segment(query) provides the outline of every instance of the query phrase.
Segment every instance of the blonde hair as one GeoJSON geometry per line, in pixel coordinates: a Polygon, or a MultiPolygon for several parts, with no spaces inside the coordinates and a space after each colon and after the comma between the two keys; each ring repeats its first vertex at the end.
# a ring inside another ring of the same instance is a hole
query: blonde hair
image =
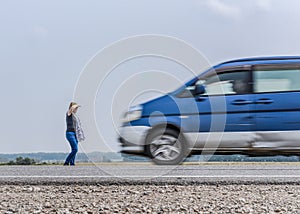
{"type": "Polygon", "coordinates": [[[75,106],[79,107],[77,103],[75,102],[71,102],[69,106],[68,112],[68,116],[70,116],[73,112],[76,107],[73,109],[73,106],[75,106]]]}
{"type": "Polygon", "coordinates": [[[73,106],[78,104],[75,102],[71,102],[69,106],[69,111],[72,107],[73,106]]]}

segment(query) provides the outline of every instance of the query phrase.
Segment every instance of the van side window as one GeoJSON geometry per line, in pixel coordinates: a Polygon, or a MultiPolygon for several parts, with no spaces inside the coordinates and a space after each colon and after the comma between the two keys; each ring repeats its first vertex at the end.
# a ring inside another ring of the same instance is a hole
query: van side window
{"type": "Polygon", "coordinates": [[[255,70],[254,73],[254,92],[256,93],[277,92],[300,91],[300,69],[296,68],[290,69],[282,69],[278,68],[276,69],[268,69],[262,70],[264,69],[255,70]]]}
{"type": "Polygon", "coordinates": [[[180,97],[192,97],[196,85],[202,85],[205,87],[205,91],[206,91],[203,95],[203,96],[218,95],[227,95],[242,94],[246,94],[250,92],[250,88],[249,81],[250,72],[248,71],[242,70],[236,70],[234,71],[228,71],[221,73],[215,73],[211,75],[201,78],[193,85],[186,87],[184,91],[180,92],[182,93],[177,96],[180,97]]]}
{"type": "Polygon", "coordinates": [[[249,93],[249,83],[248,85],[249,79],[248,81],[249,73],[248,71],[233,71],[235,72],[230,72],[220,73],[207,78],[206,77],[206,81],[200,80],[195,84],[202,84],[205,86],[206,92],[204,95],[227,95],[240,94],[244,94],[249,93]]]}

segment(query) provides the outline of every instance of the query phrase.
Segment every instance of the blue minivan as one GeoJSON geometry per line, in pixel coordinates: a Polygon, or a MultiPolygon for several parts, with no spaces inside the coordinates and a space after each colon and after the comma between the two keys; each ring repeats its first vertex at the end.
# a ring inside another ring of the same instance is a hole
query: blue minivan
{"type": "Polygon", "coordinates": [[[194,154],[244,154],[253,156],[288,155],[298,155],[300,151],[300,57],[277,56],[273,57],[261,57],[232,60],[214,66],[188,82],[178,89],[165,95],[142,104],[130,108],[124,116],[119,138],[123,153],[144,155],[150,157],[154,163],[162,165],[167,164],[179,164],[188,156],[194,154]]]}

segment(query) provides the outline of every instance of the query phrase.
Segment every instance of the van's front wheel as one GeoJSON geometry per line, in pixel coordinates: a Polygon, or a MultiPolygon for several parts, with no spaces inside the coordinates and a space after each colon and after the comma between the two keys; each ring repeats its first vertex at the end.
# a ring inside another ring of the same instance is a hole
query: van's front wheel
{"type": "Polygon", "coordinates": [[[146,153],[149,155],[153,162],[159,165],[175,165],[180,163],[187,157],[189,150],[188,146],[181,134],[177,131],[168,128],[166,129],[157,129],[151,132],[147,138],[147,144],[145,148],[146,153]]]}

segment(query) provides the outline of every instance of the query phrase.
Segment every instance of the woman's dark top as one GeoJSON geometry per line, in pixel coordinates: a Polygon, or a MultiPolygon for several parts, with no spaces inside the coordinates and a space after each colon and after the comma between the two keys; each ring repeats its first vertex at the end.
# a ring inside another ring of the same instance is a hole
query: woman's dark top
{"type": "Polygon", "coordinates": [[[66,114],[66,118],[67,130],[65,131],[70,132],[75,132],[75,127],[74,122],[75,122],[72,113],[69,117],[67,112],[66,114]]]}

